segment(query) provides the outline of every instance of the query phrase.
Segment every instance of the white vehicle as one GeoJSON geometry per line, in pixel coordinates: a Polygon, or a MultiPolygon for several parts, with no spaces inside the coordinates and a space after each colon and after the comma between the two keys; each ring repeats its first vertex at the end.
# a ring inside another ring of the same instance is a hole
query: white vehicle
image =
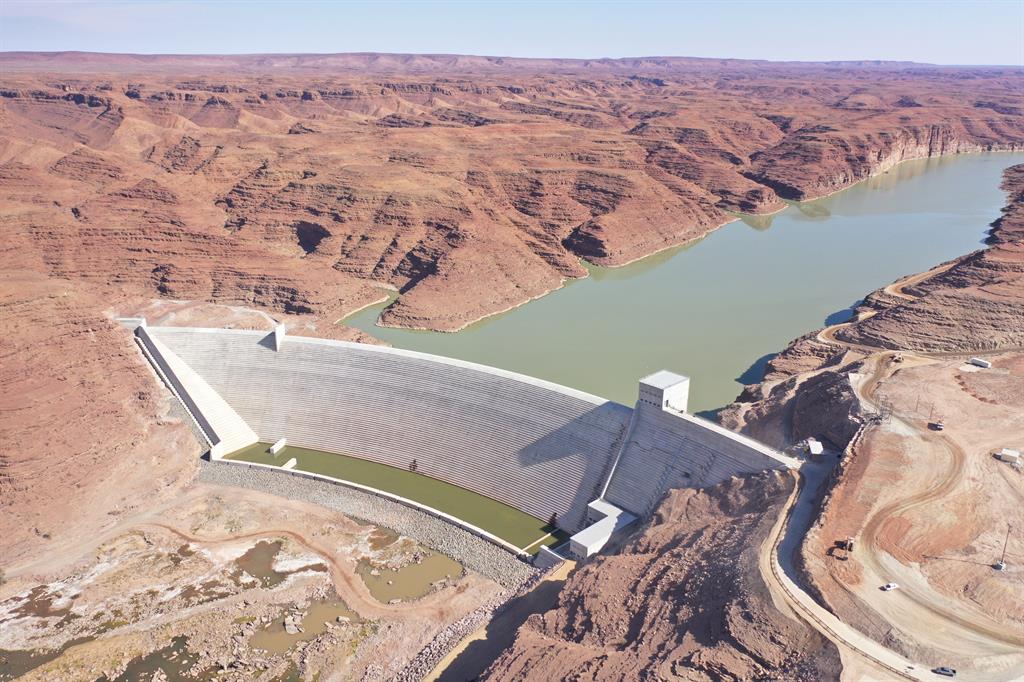
{"type": "Polygon", "coordinates": [[[893,582],[889,582],[882,586],[881,590],[886,592],[894,590],[899,588],[898,584],[893,582]]]}

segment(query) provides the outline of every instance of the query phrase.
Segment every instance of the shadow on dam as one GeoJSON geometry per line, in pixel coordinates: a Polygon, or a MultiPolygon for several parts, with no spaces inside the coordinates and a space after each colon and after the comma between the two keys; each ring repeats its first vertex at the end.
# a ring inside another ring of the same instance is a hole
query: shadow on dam
{"type": "Polygon", "coordinates": [[[588,504],[598,497],[605,478],[626,436],[632,414],[632,409],[613,402],[606,402],[573,419],[519,450],[517,457],[520,464],[525,468],[570,457],[581,459],[584,463],[584,470],[570,509],[584,512],[588,504]]]}

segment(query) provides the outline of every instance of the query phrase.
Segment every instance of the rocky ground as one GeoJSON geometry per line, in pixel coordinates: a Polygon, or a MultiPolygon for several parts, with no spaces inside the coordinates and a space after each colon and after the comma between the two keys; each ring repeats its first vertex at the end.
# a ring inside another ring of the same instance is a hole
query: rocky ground
{"type": "Polygon", "coordinates": [[[330,483],[276,471],[223,462],[204,462],[198,480],[210,485],[259,490],[279,497],[307,502],[343,513],[352,518],[370,519],[400,533],[413,537],[511,590],[517,589],[534,575],[534,569],[508,552],[468,532],[420,511],[378,496],[330,483]]]}
{"type": "Polygon", "coordinates": [[[871,637],[916,660],[946,662],[983,676],[1024,674],[1019,645],[1024,635],[1024,613],[1019,564],[1023,549],[1014,523],[1024,492],[1022,469],[994,459],[996,450],[1024,447],[1024,275],[1024,166],[1014,166],[1004,174],[1009,203],[993,226],[987,248],[871,293],[852,321],[799,338],[769,363],[763,383],[751,386],[721,415],[724,422],[784,448],[813,435],[846,453],[821,502],[821,514],[801,549],[799,558],[804,582],[821,603],[871,637]],[[993,364],[989,370],[971,365],[966,360],[977,353],[993,364]],[[879,585],[892,581],[902,585],[897,594],[880,592],[879,585]],[[1006,545],[1008,569],[992,569],[1006,545]],[[838,543],[851,536],[856,550],[848,553],[838,543]]]}
{"type": "Polygon", "coordinates": [[[398,672],[431,640],[484,605],[500,602],[507,591],[473,572],[443,576],[420,586],[424,597],[384,604],[372,596],[355,571],[361,560],[381,568],[399,568],[421,560],[431,552],[409,540],[320,507],[244,491],[199,486],[179,500],[80,546],[65,546],[62,554],[73,559],[69,568],[60,561],[39,560],[0,586],[0,680],[22,675],[31,680],[127,679],[148,671],[147,681],[158,669],[151,657],[185,637],[182,651],[159,661],[173,679],[259,679],[385,680],[398,672]]]}
{"type": "MultiPolygon", "coordinates": [[[[299,670],[340,670],[374,679],[397,671],[431,638],[499,595],[502,589],[474,572],[419,605],[373,605],[335,556],[354,557],[351,537],[321,551],[296,547],[316,534],[298,514],[252,541],[280,539],[289,558],[317,553],[329,570],[299,572],[272,589],[231,582],[233,557],[196,552],[172,566],[179,547],[240,540],[202,534],[232,532],[303,502],[264,497],[258,510],[231,496],[216,518],[237,520],[239,529],[191,527],[187,504],[211,505],[216,493],[195,488],[199,443],[113,316],[139,313],[171,323],[263,328],[284,319],[293,333],[369,340],[338,322],[349,312],[398,292],[382,319],[385,324],[450,330],[544,294],[585,273],[578,259],[614,266],[701,236],[741,212],[774,212],[783,198],[808,198],[832,192],[909,157],[1019,147],[1024,141],[1020,73],[1011,69],[955,69],[889,64],[798,65],[682,59],[575,62],[393,56],[290,57],[264,58],[180,58],[0,54],[0,204],[5,230],[0,252],[0,314],[6,333],[0,364],[0,562],[4,615],[17,619],[0,648],[59,646],[90,635],[49,664],[46,674],[111,676],[184,635],[195,667],[244,660],[235,677],[299,670]],[[244,644],[266,618],[299,621],[330,589],[365,621],[384,624],[371,633],[342,624],[284,657],[255,655],[244,644]],[[182,587],[212,581],[228,592],[203,606],[178,595],[165,605],[119,566],[167,570],[182,587]]],[[[658,563],[653,551],[679,552],[671,537],[685,537],[719,556],[745,556],[741,538],[756,538],[767,516],[727,502],[735,495],[776,505],[777,486],[757,491],[739,485],[732,493],[675,493],[619,578],[602,574],[614,603],[636,564],[667,571],[638,577],[653,595],[689,585],[678,597],[694,617],[686,636],[648,618],[660,608],[644,593],[625,597],[652,638],[641,641],[624,612],[571,610],[530,622],[506,663],[530,671],[548,644],[566,670],[651,670],[667,661],[698,676],[753,675],[775,664],[801,675],[832,675],[834,658],[828,647],[794,623],[777,620],[744,560],[726,559],[734,583],[708,594],[713,577],[694,555],[680,556],[678,568],[658,563]],[[759,629],[741,627],[744,613],[785,634],[779,641],[760,641],[759,629]],[[736,529],[695,512],[717,506],[717,513],[739,514],[736,529]],[[583,635],[587,618],[608,619],[602,634],[583,635]],[[701,612],[690,590],[729,615],[701,612]],[[649,662],[639,655],[660,640],[671,643],[649,662]],[[801,650],[821,652],[814,663],[801,650]]],[[[1012,200],[987,249],[959,260],[940,274],[871,295],[854,324],[804,338],[770,363],[766,383],[750,388],[724,421],[783,445],[816,433],[840,447],[853,438],[873,410],[860,376],[875,377],[874,346],[949,352],[1019,348],[1021,341],[1022,174],[1020,167],[1006,176],[1012,200]]],[[[1011,385],[989,385],[971,374],[945,410],[994,409],[1010,409],[1016,362],[1010,354],[998,360],[1011,385]]],[[[962,588],[986,606],[1006,596],[1002,587],[971,573],[943,582],[939,563],[924,567],[934,590],[951,597],[962,588]]],[[[943,551],[972,562],[989,556],[992,537],[955,534],[943,551]]],[[[811,570],[826,602],[846,615],[834,578],[811,570]]],[[[885,480],[881,470],[840,479],[833,492],[856,494],[861,480],[885,480]]],[[[899,546],[885,524],[876,527],[879,547],[899,546]]],[[[575,585],[598,585],[596,572],[585,568],[575,585]]],[[[943,379],[960,385],[954,365],[940,365],[943,379]]],[[[590,605],[579,587],[564,603],[590,605]]],[[[1000,623],[1016,623],[1012,613],[995,612],[1000,623]]]]}
{"type": "Polygon", "coordinates": [[[488,669],[487,680],[756,679],[819,680],[837,679],[842,665],[835,646],[775,606],[759,570],[759,552],[792,489],[794,478],[783,474],[764,474],[729,481],[705,490],[673,490],[648,525],[620,551],[590,561],[571,575],[562,591],[557,608],[531,617],[520,629],[514,645],[488,669]]]}
{"type": "Polygon", "coordinates": [[[773,445],[785,447],[810,436],[823,437],[840,449],[847,445],[864,421],[864,411],[850,378],[863,370],[863,359],[881,350],[919,351],[934,357],[965,357],[972,353],[1024,350],[1024,164],[1006,169],[1003,186],[1009,198],[1001,217],[992,224],[987,247],[870,293],[856,310],[852,321],[801,336],[768,363],[762,382],[747,387],[741,396],[719,416],[731,428],[744,430],[773,445]]]}
{"type": "Polygon", "coordinates": [[[80,283],[51,279],[39,274],[4,271],[0,276],[0,314],[8,341],[0,352],[0,438],[5,445],[0,456],[0,568],[11,570],[16,564],[49,551],[52,546],[115,525],[122,516],[173,497],[194,475],[201,449],[181,417],[180,408],[155,380],[128,333],[101,313],[106,302],[80,283]]]}
{"type": "MultiPolygon", "coordinates": [[[[1019,266],[1024,166],[1008,169],[1004,186],[1010,199],[1002,218],[994,224],[989,248],[886,287],[869,296],[854,321],[799,338],[768,364],[763,383],[751,386],[721,416],[723,423],[781,447],[792,447],[811,435],[846,453],[819,499],[820,514],[795,558],[805,588],[843,621],[926,667],[949,664],[981,679],[1012,679],[1024,672],[1019,643],[1024,635],[1024,597],[1019,586],[1020,536],[1010,533],[1007,571],[992,570],[1024,494],[1022,469],[993,459],[995,450],[1024,447],[1024,353],[1019,352],[1024,290],[1019,266]],[[984,353],[994,366],[983,370],[964,362],[973,353],[984,353]],[[890,341],[881,344],[861,330],[870,322],[890,341]],[[939,354],[912,353],[926,337],[939,354]],[[949,322],[922,329],[919,315],[949,322]],[[890,580],[901,585],[895,593],[882,592],[879,587],[890,580]],[[856,541],[852,554],[837,545],[849,536],[856,541]],[[940,433],[929,426],[939,420],[946,426],[940,433]],[[954,330],[961,317],[967,330],[954,330]]],[[[756,565],[757,540],[777,514],[783,490],[737,481],[706,491],[673,491],[650,526],[623,550],[588,564],[569,579],[556,609],[526,621],[512,647],[488,670],[494,679],[618,679],[643,676],[690,679],[757,679],[786,668],[785,679],[836,679],[841,672],[857,677],[857,655],[841,663],[832,644],[774,609],[756,565]]]]}
{"type": "Polygon", "coordinates": [[[0,264],[105,287],[113,297],[154,296],[257,306],[278,314],[314,316],[317,335],[345,335],[333,322],[393,289],[401,294],[382,316],[385,324],[449,331],[549,292],[568,278],[587,276],[578,258],[615,266],[703,235],[742,213],[779,210],[781,198],[802,199],[830,193],[909,158],[987,149],[1019,148],[1024,142],[1020,74],[1011,69],[947,69],[914,65],[792,64],[680,59],[594,62],[370,57],[281,58],[268,73],[265,57],[209,59],[7,54],[0,58],[0,197],[9,226],[0,264]]]}

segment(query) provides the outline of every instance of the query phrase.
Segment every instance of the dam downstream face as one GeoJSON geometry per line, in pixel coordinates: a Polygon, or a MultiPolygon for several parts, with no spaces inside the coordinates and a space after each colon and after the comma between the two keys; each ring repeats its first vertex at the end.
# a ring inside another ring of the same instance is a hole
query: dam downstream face
{"type": "Polygon", "coordinates": [[[668,369],[691,376],[690,408],[693,412],[720,408],[734,399],[744,384],[758,381],[764,360],[795,338],[824,325],[844,321],[848,309],[871,290],[980,248],[990,223],[998,217],[1006,197],[999,187],[1004,168],[1024,161],[1024,153],[992,153],[912,161],[827,198],[793,205],[773,216],[755,216],[731,223],[693,244],[666,251],[622,268],[589,267],[590,277],[573,282],[547,296],[453,334],[385,328],[374,325],[384,304],[363,310],[344,321],[398,347],[473,361],[539,377],[630,405],[636,400],[636,379],[658,369],[668,369]]]}

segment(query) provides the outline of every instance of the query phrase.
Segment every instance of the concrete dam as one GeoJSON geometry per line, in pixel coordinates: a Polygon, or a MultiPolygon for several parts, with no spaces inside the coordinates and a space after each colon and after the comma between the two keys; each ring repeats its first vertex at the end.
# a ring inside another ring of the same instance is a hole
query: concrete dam
{"type": "Polygon", "coordinates": [[[757,442],[685,412],[689,379],[663,370],[640,381],[640,397],[633,408],[549,382],[487,366],[395,348],[286,335],[281,326],[275,332],[147,326],[141,320],[134,330],[144,353],[211,443],[211,458],[218,459],[258,442],[272,443],[286,438],[287,445],[349,456],[430,477],[498,501],[538,519],[555,518],[558,529],[581,536],[572,551],[587,556],[598,550],[615,530],[649,514],[668,488],[710,486],[737,474],[795,465],[794,460],[757,442]]]}

